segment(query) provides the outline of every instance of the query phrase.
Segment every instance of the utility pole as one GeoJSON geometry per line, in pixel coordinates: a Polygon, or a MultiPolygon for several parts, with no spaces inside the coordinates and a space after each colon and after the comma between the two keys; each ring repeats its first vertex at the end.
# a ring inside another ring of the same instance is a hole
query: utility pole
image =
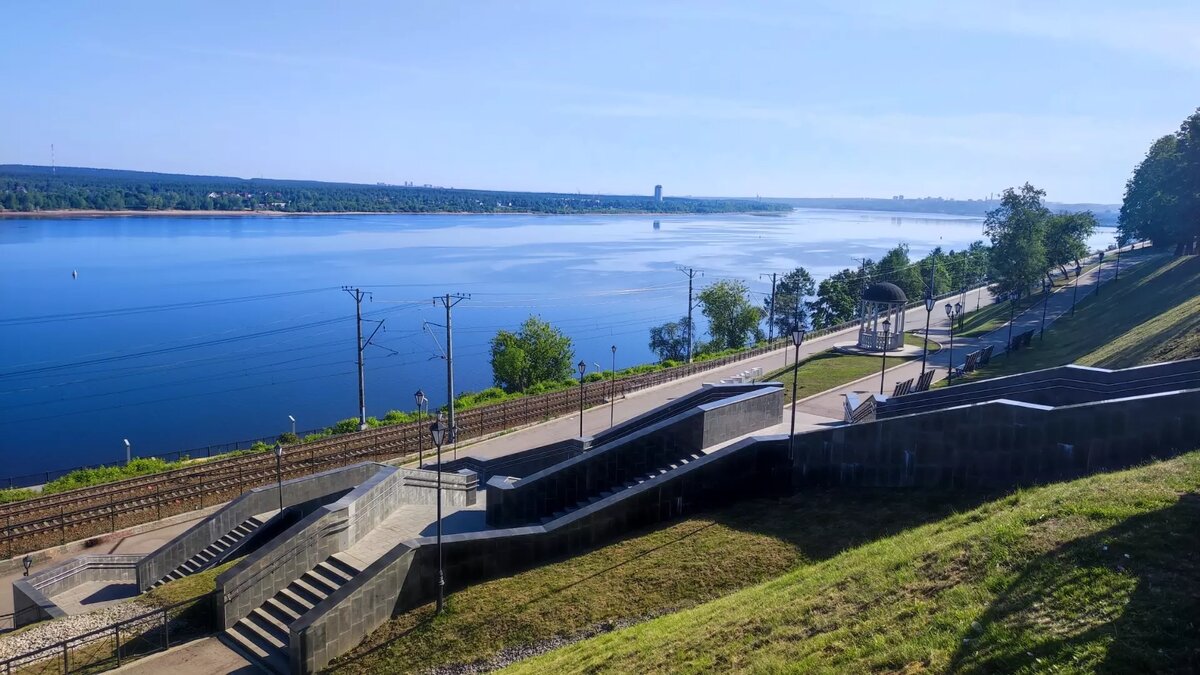
{"type": "Polygon", "coordinates": [[[692,363],[693,335],[693,326],[692,315],[694,307],[693,302],[693,279],[698,273],[703,274],[692,268],[686,268],[680,267],[676,269],[685,274],[688,278],[688,286],[687,335],[687,362],[692,363]]]}
{"type": "Polygon", "coordinates": [[[375,329],[367,339],[363,341],[361,301],[366,297],[373,297],[371,293],[347,286],[341,288],[355,299],[356,307],[356,317],[357,351],[359,406],[359,429],[364,431],[367,427],[367,419],[365,399],[364,351],[375,335],[383,326],[383,320],[379,321],[375,329]]]}
{"type": "Polygon", "coordinates": [[[447,420],[449,436],[448,442],[457,443],[457,428],[455,420],[454,400],[453,356],[452,333],[452,308],[460,302],[470,298],[469,294],[447,294],[434,298],[433,304],[441,302],[445,308],[446,318],[445,326],[446,332],[446,345],[445,356],[447,367],[447,379],[448,413],[447,420]]]}
{"type": "MultiPolygon", "coordinates": [[[[769,275],[771,279],[771,299],[768,323],[768,344],[773,340],[773,330],[775,318],[776,304],[776,281],[777,273],[774,272],[769,275]]],[[[766,276],[765,274],[760,274],[759,278],[766,276]]]]}

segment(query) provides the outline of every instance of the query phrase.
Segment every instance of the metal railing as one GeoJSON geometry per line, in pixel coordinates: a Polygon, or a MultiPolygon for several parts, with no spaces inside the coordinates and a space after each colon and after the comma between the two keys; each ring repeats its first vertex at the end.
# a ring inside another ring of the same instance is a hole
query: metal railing
{"type": "Polygon", "coordinates": [[[0,661],[0,675],[64,675],[81,672],[91,673],[114,669],[136,658],[167,649],[172,646],[211,634],[214,629],[216,593],[208,594],[158,609],[0,661]]]}

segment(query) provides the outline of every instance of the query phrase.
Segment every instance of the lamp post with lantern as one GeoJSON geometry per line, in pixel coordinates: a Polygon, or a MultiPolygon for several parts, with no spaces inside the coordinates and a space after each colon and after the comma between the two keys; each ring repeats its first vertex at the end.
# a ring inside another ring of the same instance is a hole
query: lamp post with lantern
{"type": "Polygon", "coordinates": [[[962,311],[962,306],[960,302],[953,305],[945,303],[945,311],[949,321],[950,335],[949,357],[947,382],[951,384],[954,372],[953,360],[954,340],[954,323],[955,319],[962,311]]]}
{"type": "Polygon", "coordinates": [[[423,434],[419,432],[422,425],[423,425],[424,411],[427,408],[428,400],[422,390],[418,389],[414,396],[417,407],[418,417],[418,441],[419,459],[418,468],[423,468],[423,434]]]}
{"type": "Polygon", "coordinates": [[[440,614],[443,610],[445,585],[442,544],[442,499],[441,494],[442,490],[441,475],[441,449],[448,430],[441,412],[430,428],[431,437],[437,453],[436,468],[437,477],[436,486],[436,541],[438,569],[436,613],[440,614]]]}
{"type": "Polygon", "coordinates": [[[583,378],[586,371],[586,363],[582,359],[577,365],[579,375],[580,393],[580,410],[579,433],[579,437],[582,438],[584,434],[584,423],[583,419],[584,415],[584,383],[583,378]]]}
{"type": "Polygon", "coordinates": [[[924,299],[924,303],[927,313],[927,319],[922,358],[922,375],[924,375],[926,368],[928,347],[930,324],[931,314],[934,307],[934,299],[931,290],[927,290],[924,299]]]}
{"type": "Polygon", "coordinates": [[[794,445],[797,389],[798,377],[798,363],[799,349],[805,338],[806,332],[804,328],[798,326],[793,328],[791,335],[795,351],[793,374],[792,394],[791,401],[791,422],[788,446],[788,453],[789,461],[794,458],[794,445]]]}
{"type": "Polygon", "coordinates": [[[886,360],[889,341],[889,336],[891,325],[890,319],[885,318],[882,323],[884,339],[883,340],[883,348],[881,369],[880,390],[880,394],[884,395],[886,364],[886,360]]]}

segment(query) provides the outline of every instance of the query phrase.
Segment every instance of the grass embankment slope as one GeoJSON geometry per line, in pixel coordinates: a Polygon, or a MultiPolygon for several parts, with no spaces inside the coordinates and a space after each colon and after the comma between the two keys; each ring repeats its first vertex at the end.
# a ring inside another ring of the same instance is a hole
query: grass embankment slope
{"type": "MultiPolygon", "coordinates": [[[[790,366],[766,375],[763,380],[778,381],[784,385],[785,403],[791,403],[793,378],[797,380],[797,400],[838,387],[879,372],[882,364],[880,356],[872,355],[845,354],[827,350],[801,360],[798,368],[790,366]]],[[[905,334],[905,344],[921,347],[925,340],[917,335],[905,334]]],[[[889,367],[921,357],[917,355],[905,357],[889,356],[889,367]]],[[[936,353],[941,347],[936,343],[929,340],[929,354],[936,353]]]]}
{"type": "Polygon", "coordinates": [[[1075,314],[1062,316],[1047,329],[1044,342],[1035,338],[1031,348],[993,361],[993,365],[974,374],[969,379],[994,377],[1073,363],[1108,368],[1122,368],[1156,362],[1200,356],[1200,256],[1179,257],[1156,256],[1122,273],[1120,280],[1103,284],[1098,297],[1090,287],[1087,297],[1079,301],[1075,314]]]}
{"type": "MultiPolygon", "coordinates": [[[[629,672],[1196,672],[1200,667],[1200,451],[1130,470],[1016,492],[978,507],[856,547],[707,604],[583,641],[513,666],[512,673],[629,672]]],[[[792,519],[792,512],[772,519],[792,519]]]]}
{"type": "Polygon", "coordinates": [[[582,555],[505,578],[469,587],[448,596],[446,613],[433,620],[429,605],[396,617],[332,666],[334,673],[416,672],[438,666],[508,657],[552,640],[569,639],[697,605],[836,555],[840,551],[951,514],[956,507],[969,507],[964,495],[859,490],[854,492],[817,492],[782,500],[756,500],[688,519],[657,530],[637,533],[625,540],[582,555]]]}

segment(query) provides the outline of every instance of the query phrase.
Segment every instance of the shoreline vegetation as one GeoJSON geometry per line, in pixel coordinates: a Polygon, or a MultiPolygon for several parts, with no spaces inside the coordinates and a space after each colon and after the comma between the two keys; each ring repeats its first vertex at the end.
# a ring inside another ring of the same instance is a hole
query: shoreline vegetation
{"type": "MultiPolygon", "coordinates": [[[[10,211],[0,208],[0,219],[34,219],[132,217],[248,217],[345,216],[419,215],[430,216],[470,215],[502,216],[507,215],[666,215],[661,212],[632,210],[599,210],[583,213],[561,214],[533,211],[381,211],[296,211],[292,212],[273,210],[220,210],[216,209],[194,210],[171,209],[155,210],[132,210],[62,209],[38,211],[10,211]]],[[[720,211],[724,214],[741,214],[761,216],[780,216],[783,212],[765,212],[747,210],[743,211],[720,211]]]]}

